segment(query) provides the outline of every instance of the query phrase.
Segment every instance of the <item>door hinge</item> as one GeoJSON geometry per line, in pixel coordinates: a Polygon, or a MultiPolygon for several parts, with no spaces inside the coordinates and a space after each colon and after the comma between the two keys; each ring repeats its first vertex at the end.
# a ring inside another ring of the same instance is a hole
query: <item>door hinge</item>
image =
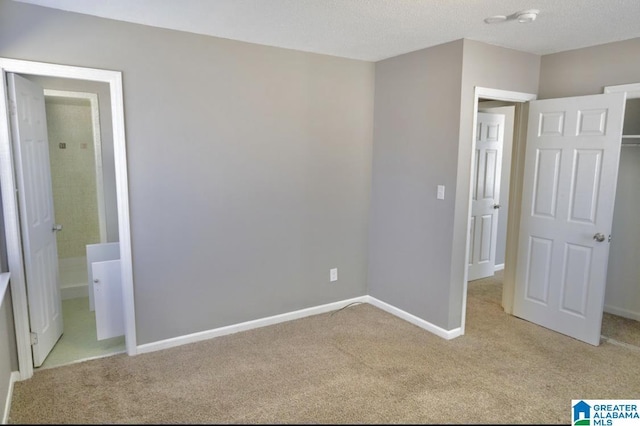
{"type": "Polygon", "coordinates": [[[12,115],[16,115],[17,113],[17,107],[15,101],[10,99],[9,102],[9,107],[11,116],[12,115]]]}
{"type": "Polygon", "coordinates": [[[37,333],[31,332],[30,333],[30,339],[31,345],[35,345],[38,344],[38,337],[37,333]]]}
{"type": "Polygon", "coordinates": [[[612,237],[610,234],[608,237],[608,242],[610,243],[612,239],[612,237]]]}

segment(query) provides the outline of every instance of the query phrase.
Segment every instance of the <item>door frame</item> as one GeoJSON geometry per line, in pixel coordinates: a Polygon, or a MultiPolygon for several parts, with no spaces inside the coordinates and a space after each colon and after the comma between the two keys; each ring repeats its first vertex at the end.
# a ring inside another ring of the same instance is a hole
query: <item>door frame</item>
{"type": "Polygon", "coordinates": [[[98,98],[97,94],[93,93],[60,90],[44,89],[45,101],[47,97],[54,97],[74,99],[83,99],[89,101],[91,110],[92,131],[94,151],[94,167],[96,182],[97,204],[100,239],[101,243],[107,243],[106,218],[106,208],[104,200],[104,189],[102,167],[102,142],[100,124],[98,98]]]}
{"type": "Polygon", "coordinates": [[[519,192],[522,182],[522,175],[524,163],[524,143],[526,139],[526,109],[521,107],[527,102],[537,99],[537,94],[511,91],[476,86],[474,94],[473,116],[471,145],[471,160],[469,166],[470,170],[468,186],[468,209],[466,217],[466,239],[464,259],[463,292],[461,319],[461,330],[463,335],[465,331],[467,304],[469,251],[470,242],[469,233],[469,218],[472,212],[472,198],[473,172],[475,161],[476,132],[478,106],[480,98],[492,100],[511,102],[516,104],[514,116],[514,132],[511,169],[509,173],[511,181],[509,192],[509,200],[505,261],[504,279],[502,301],[503,309],[508,313],[512,312],[514,290],[515,268],[516,257],[513,248],[517,248],[518,227],[519,223],[511,218],[519,217],[521,198],[519,192]]]}
{"type": "MultiPolygon", "coordinates": [[[[618,93],[622,92],[626,94],[626,100],[633,99],[640,99],[640,83],[632,83],[628,84],[607,86],[604,87],[603,93],[607,94],[610,93],[618,93]]],[[[606,303],[602,311],[618,315],[618,313],[607,309],[606,303]]],[[[624,135],[624,121],[623,123],[623,137],[624,135]]],[[[636,318],[636,319],[640,320],[640,318],[636,318]]],[[[615,215],[615,209],[614,212],[615,215]]]]}
{"type": "Polygon", "coordinates": [[[609,86],[605,86],[603,93],[607,94],[610,93],[617,93],[622,92],[626,93],[626,99],[635,99],[640,98],[640,83],[630,83],[632,84],[617,85],[609,86]]]}
{"type": "Polygon", "coordinates": [[[104,82],[109,84],[111,103],[119,230],[120,257],[122,270],[123,306],[125,326],[125,340],[127,355],[137,354],[131,244],[126,150],[122,77],[122,72],[20,60],[0,58],[0,116],[4,117],[0,122],[0,188],[2,196],[8,263],[11,274],[11,289],[20,380],[25,380],[33,376],[33,361],[30,344],[30,330],[19,215],[9,119],[10,115],[7,88],[7,73],[26,74],[104,82]]]}

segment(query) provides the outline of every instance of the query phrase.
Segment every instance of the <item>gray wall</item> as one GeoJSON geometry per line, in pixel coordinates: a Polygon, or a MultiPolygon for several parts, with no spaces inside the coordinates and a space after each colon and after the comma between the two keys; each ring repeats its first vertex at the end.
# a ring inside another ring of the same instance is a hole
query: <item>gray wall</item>
{"type": "Polygon", "coordinates": [[[605,86],[635,83],[640,82],[640,37],[629,40],[569,51],[543,56],[541,60],[539,94],[541,99],[596,94],[603,93],[605,86]]]}
{"type": "Polygon", "coordinates": [[[372,63],[280,49],[114,21],[0,0],[0,56],[123,71],[136,315],[138,344],[151,342],[366,294],[367,223],[370,193],[374,82],[374,67],[372,63]],[[329,268],[339,268],[339,282],[329,284],[329,268]]]}
{"type": "Polygon", "coordinates": [[[613,217],[612,236],[610,247],[604,311],[633,319],[640,320],[640,261],[640,218],[638,214],[640,203],[640,147],[622,145],[621,154],[613,217]]]}
{"type": "Polygon", "coordinates": [[[448,329],[460,327],[463,297],[464,275],[466,267],[465,256],[465,249],[468,231],[469,201],[473,131],[474,99],[476,86],[488,88],[530,93],[537,93],[540,60],[539,56],[464,39],[464,49],[459,130],[459,148],[457,152],[457,174],[455,194],[455,211],[449,214],[454,214],[453,242],[450,254],[451,258],[449,318],[448,329]]]}
{"type": "Polygon", "coordinates": [[[17,355],[15,347],[15,334],[13,324],[13,315],[11,305],[11,296],[8,288],[3,299],[0,293],[0,422],[4,415],[5,402],[7,397],[7,393],[9,386],[11,373],[18,370],[17,359],[17,355]]]}
{"type": "Polygon", "coordinates": [[[375,105],[372,192],[369,255],[369,290],[371,295],[441,327],[447,327],[449,273],[453,219],[456,158],[459,128],[463,40],[453,42],[388,59],[376,63],[375,105]],[[438,184],[446,185],[445,200],[436,200],[436,194],[438,184]]]}
{"type": "MultiPolygon", "coordinates": [[[[631,99],[627,99],[625,109],[625,114],[623,130],[623,135],[640,135],[640,98],[635,98],[631,99]]],[[[638,78],[638,83],[640,83],[640,75],[638,78]]],[[[630,140],[629,142],[635,142],[630,140]]]]}
{"type": "MultiPolygon", "coordinates": [[[[10,287],[5,292],[0,294],[0,419],[4,419],[4,406],[10,381],[11,372],[18,371],[18,365],[13,316],[10,287]]],[[[4,226],[0,225],[0,271],[1,273],[7,271],[6,239],[5,238],[4,226]]],[[[0,196],[0,224],[3,224],[4,222],[2,204],[0,196]]]]}
{"type": "Polygon", "coordinates": [[[532,93],[536,93],[538,85],[539,56],[493,46],[469,40],[460,40],[453,42],[376,62],[376,84],[370,245],[369,250],[369,294],[449,331],[460,326],[465,268],[465,249],[468,227],[471,150],[475,86],[532,93]],[[436,200],[436,188],[440,183],[446,186],[445,200],[436,200]]]}
{"type": "Polygon", "coordinates": [[[11,300],[11,290],[9,287],[6,292],[2,306],[2,313],[0,313],[0,328],[4,327],[5,333],[3,337],[0,337],[0,342],[7,342],[4,354],[9,354],[9,364],[11,371],[18,371],[18,358],[15,343],[15,333],[13,317],[13,312],[11,300]],[[1,323],[5,323],[2,326],[1,323]]]}
{"type": "Polygon", "coordinates": [[[115,178],[115,170],[111,108],[110,91],[109,85],[106,83],[38,76],[28,76],[29,80],[36,82],[46,89],[93,93],[98,95],[98,104],[100,120],[100,133],[102,149],[103,180],[107,235],[107,242],[119,242],[118,218],[117,213],[117,198],[115,178]]]}

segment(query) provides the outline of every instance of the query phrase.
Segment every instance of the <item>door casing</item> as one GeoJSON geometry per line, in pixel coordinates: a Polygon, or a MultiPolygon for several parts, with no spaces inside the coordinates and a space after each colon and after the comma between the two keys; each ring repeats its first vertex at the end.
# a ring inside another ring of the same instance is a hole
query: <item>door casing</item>
{"type": "Polygon", "coordinates": [[[125,133],[122,76],[121,72],[3,58],[0,58],[0,116],[4,117],[0,122],[0,188],[2,192],[2,198],[8,263],[11,274],[11,289],[15,328],[20,380],[25,380],[33,376],[33,362],[30,344],[28,308],[16,187],[15,171],[11,145],[11,131],[9,121],[9,107],[7,89],[7,73],[26,74],[103,82],[109,84],[111,99],[111,103],[118,213],[120,254],[121,258],[126,351],[130,355],[137,354],[130,227],[127,167],[125,133]]]}
{"type": "MultiPolygon", "coordinates": [[[[517,246],[518,227],[519,221],[511,219],[519,217],[521,198],[518,190],[521,186],[522,180],[524,145],[523,141],[526,140],[526,109],[522,106],[527,102],[537,99],[537,94],[501,90],[476,86],[474,97],[473,130],[477,125],[477,117],[479,98],[510,102],[514,102],[516,106],[514,127],[515,131],[513,142],[511,171],[503,171],[503,174],[509,174],[511,181],[509,192],[509,200],[507,232],[503,293],[502,298],[502,304],[505,311],[511,315],[513,302],[516,254],[512,248],[517,246]]],[[[461,314],[461,330],[464,335],[466,321],[466,313],[468,282],[468,257],[470,241],[469,240],[468,219],[471,215],[473,178],[473,173],[470,173],[470,180],[468,184],[468,203],[466,240],[464,266],[463,296],[461,314]]],[[[475,162],[475,147],[476,143],[474,131],[471,140],[471,161],[469,165],[471,171],[475,162]]]]}

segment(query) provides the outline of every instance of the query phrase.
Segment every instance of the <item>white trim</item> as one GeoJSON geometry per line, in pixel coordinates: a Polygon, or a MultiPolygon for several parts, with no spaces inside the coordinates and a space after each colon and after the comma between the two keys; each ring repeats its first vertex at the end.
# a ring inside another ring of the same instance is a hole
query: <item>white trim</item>
{"type": "Polygon", "coordinates": [[[607,86],[603,89],[605,94],[613,93],[617,93],[621,92],[626,93],[626,99],[633,99],[640,98],[640,83],[633,83],[631,84],[620,85],[612,86],[607,86]]]}
{"type": "Polygon", "coordinates": [[[633,320],[640,321],[640,312],[634,311],[605,304],[604,308],[604,312],[608,313],[633,320]]]}
{"type": "Polygon", "coordinates": [[[6,400],[4,406],[4,411],[2,419],[2,424],[8,424],[11,405],[14,383],[20,379],[20,373],[16,371],[11,372],[8,389],[6,400]]]}
{"type": "Polygon", "coordinates": [[[621,342],[603,335],[600,336],[602,342],[604,342],[631,350],[636,351],[640,351],[640,347],[627,343],[621,342]]]}
{"type": "Polygon", "coordinates": [[[115,352],[88,357],[72,361],[67,363],[51,366],[50,367],[44,366],[38,368],[38,371],[43,370],[65,366],[93,360],[105,358],[126,353],[126,351],[122,350],[120,351],[115,351],[115,352]]]}
{"type": "Polygon", "coordinates": [[[501,264],[497,264],[494,266],[494,270],[495,272],[499,271],[504,270],[505,266],[505,264],[503,263],[501,264]]]}
{"type": "Polygon", "coordinates": [[[126,348],[129,355],[135,355],[137,350],[136,341],[135,315],[130,231],[126,149],[122,79],[121,72],[19,60],[0,58],[0,117],[5,117],[0,122],[0,187],[4,212],[4,221],[8,262],[11,273],[12,297],[20,379],[25,380],[33,376],[33,363],[30,344],[28,306],[25,282],[13,160],[11,145],[11,135],[9,123],[9,110],[6,81],[8,72],[85,80],[108,83],[110,87],[118,211],[120,254],[122,269],[123,303],[126,348]]]}
{"type": "Polygon", "coordinates": [[[463,334],[463,331],[461,327],[450,330],[446,330],[416,316],[371,296],[367,296],[367,301],[372,305],[417,326],[438,336],[447,340],[450,340],[463,334]]]}
{"type": "Polygon", "coordinates": [[[12,275],[12,301],[18,360],[20,373],[23,380],[30,378],[33,373],[33,364],[30,344],[28,311],[27,304],[21,240],[16,193],[17,189],[14,173],[14,165],[12,160],[11,135],[9,123],[9,114],[7,84],[7,78],[4,65],[0,59],[0,77],[1,81],[0,88],[0,115],[6,119],[0,119],[0,184],[4,217],[5,237],[9,270],[12,275]]]}
{"type": "Polygon", "coordinates": [[[67,98],[85,99],[90,102],[92,125],[92,131],[94,146],[94,167],[96,182],[97,207],[99,223],[100,243],[107,243],[106,218],[106,208],[104,200],[103,168],[102,157],[102,147],[99,110],[98,96],[94,93],[44,89],[45,96],[51,96],[67,98]]]}
{"type": "MultiPolygon", "coordinates": [[[[528,102],[537,99],[537,95],[529,93],[509,91],[475,86],[473,113],[471,147],[471,161],[468,167],[472,168],[475,163],[475,144],[476,142],[475,131],[477,124],[477,116],[479,99],[482,98],[494,100],[521,103],[528,102]]],[[[463,289],[463,298],[462,302],[460,334],[464,334],[466,323],[466,314],[468,278],[469,237],[469,226],[470,222],[468,218],[471,216],[472,208],[473,171],[469,175],[468,198],[468,211],[466,217],[466,238],[464,262],[463,289]]],[[[518,142],[514,139],[514,145],[518,142]]]]}
{"type": "Polygon", "coordinates": [[[148,353],[223,336],[281,323],[306,317],[338,310],[355,303],[368,303],[397,317],[445,339],[449,340],[462,335],[461,329],[446,330],[371,296],[366,295],[359,297],[308,308],[263,318],[194,333],[145,344],[137,346],[138,354],[148,353]]]}
{"type": "Polygon", "coordinates": [[[240,323],[190,334],[167,339],[155,342],[139,345],[137,348],[139,354],[151,352],[205,340],[213,338],[276,324],[336,310],[353,303],[367,303],[367,295],[346,300],[313,307],[240,323]]]}
{"type": "Polygon", "coordinates": [[[484,98],[498,101],[515,102],[519,103],[531,101],[537,99],[537,95],[529,93],[502,90],[475,86],[475,95],[476,95],[474,104],[476,112],[477,110],[478,98],[484,98]]]}

